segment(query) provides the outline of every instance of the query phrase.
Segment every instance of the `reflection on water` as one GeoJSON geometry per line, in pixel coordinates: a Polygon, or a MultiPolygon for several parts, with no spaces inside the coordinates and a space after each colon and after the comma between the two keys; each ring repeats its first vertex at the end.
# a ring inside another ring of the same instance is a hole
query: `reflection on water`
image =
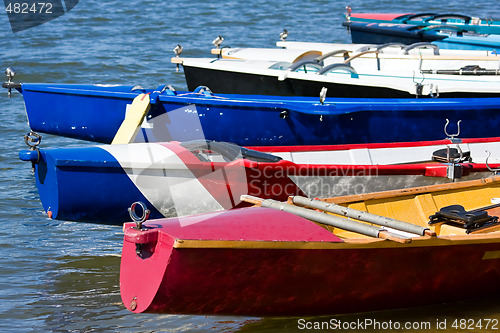
{"type": "Polygon", "coordinates": [[[266,332],[266,331],[281,332],[307,331],[307,327],[322,327],[326,330],[337,331],[390,332],[458,332],[462,331],[481,332],[497,332],[500,328],[499,318],[500,308],[497,297],[494,296],[454,303],[407,309],[336,316],[309,317],[278,319],[267,318],[249,323],[242,327],[239,331],[266,332]],[[471,329],[463,329],[464,325],[473,327],[471,329]],[[410,329],[403,329],[407,324],[410,329]],[[489,322],[489,329],[485,328],[489,322]],[[349,327],[357,329],[345,329],[349,327]]]}

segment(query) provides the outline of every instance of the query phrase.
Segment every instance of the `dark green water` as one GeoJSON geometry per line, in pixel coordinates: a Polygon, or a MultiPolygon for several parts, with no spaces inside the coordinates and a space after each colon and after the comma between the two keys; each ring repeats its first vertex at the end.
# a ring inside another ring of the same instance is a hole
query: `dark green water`
{"type": "MultiPolygon", "coordinates": [[[[16,34],[12,33],[5,13],[0,15],[0,70],[12,65],[17,71],[16,82],[39,82],[141,84],[145,87],[155,87],[161,84],[171,84],[179,90],[186,88],[182,72],[177,74],[169,59],[174,55],[172,50],[179,42],[184,48],[183,56],[190,57],[208,56],[212,40],[218,35],[224,36],[226,45],[236,47],[273,47],[283,27],[290,31],[289,40],[340,42],[349,42],[349,37],[341,25],[344,7],[349,4],[357,11],[412,12],[428,11],[455,12],[500,19],[500,8],[496,0],[436,2],[428,0],[418,1],[376,1],[358,0],[347,3],[321,0],[284,2],[264,0],[249,1],[108,1],[82,0],[71,12],[51,22],[16,34]]],[[[2,224],[0,238],[0,330],[16,332],[100,332],[217,331],[275,332],[304,331],[298,318],[275,319],[265,318],[132,314],[121,304],[119,292],[119,266],[122,238],[122,228],[48,220],[44,215],[29,164],[17,160],[18,151],[25,148],[22,137],[29,130],[24,112],[23,97],[16,93],[9,101],[6,93],[0,92],[0,215],[2,224]]],[[[424,308],[345,316],[309,318],[304,322],[311,326],[332,320],[343,322],[364,321],[368,319],[389,322],[430,323],[430,329],[417,329],[412,331],[444,332],[499,331],[500,327],[487,330],[476,327],[472,330],[451,327],[455,320],[468,319],[477,324],[480,319],[500,319],[500,302],[495,299],[478,299],[471,301],[424,308]],[[446,321],[447,330],[439,329],[437,324],[446,321]]],[[[41,146],[52,147],[89,144],[45,135],[41,146]]],[[[358,331],[405,331],[406,330],[368,327],[358,331]]]]}

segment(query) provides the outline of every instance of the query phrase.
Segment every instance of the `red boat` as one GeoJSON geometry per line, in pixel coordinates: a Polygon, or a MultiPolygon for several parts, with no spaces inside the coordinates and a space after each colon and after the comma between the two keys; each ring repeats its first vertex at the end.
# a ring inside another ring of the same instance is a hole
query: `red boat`
{"type": "Polygon", "coordinates": [[[293,316],[338,314],[400,308],[460,300],[485,294],[492,295],[500,292],[500,226],[496,215],[500,214],[496,198],[500,197],[500,177],[487,179],[320,200],[294,197],[287,202],[245,197],[246,201],[262,206],[184,217],[125,224],[120,279],[122,301],[130,311],[139,312],[214,315],[293,316]]]}

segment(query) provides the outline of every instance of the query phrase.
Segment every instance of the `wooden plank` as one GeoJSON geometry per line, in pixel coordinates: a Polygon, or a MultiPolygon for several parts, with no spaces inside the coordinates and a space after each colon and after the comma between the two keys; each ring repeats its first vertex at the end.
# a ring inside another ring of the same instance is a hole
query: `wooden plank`
{"type": "Polygon", "coordinates": [[[140,94],[134,99],[130,108],[128,111],[126,116],[115,136],[111,144],[127,144],[133,142],[144,119],[150,108],[149,94],[140,94]]]}
{"type": "Polygon", "coordinates": [[[183,58],[179,57],[172,57],[171,59],[171,63],[176,64],[183,64],[183,58]]]}

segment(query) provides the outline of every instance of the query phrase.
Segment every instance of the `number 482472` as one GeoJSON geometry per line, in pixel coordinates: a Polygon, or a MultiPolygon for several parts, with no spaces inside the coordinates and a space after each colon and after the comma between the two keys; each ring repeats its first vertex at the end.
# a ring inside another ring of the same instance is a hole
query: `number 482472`
{"type": "Polygon", "coordinates": [[[10,2],[6,8],[6,12],[10,14],[14,13],[15,14],[34,14],[38,13],[43,14],[52,14],[52,3],[44,3],[42,2],[34,3],[31,5],[28,3],[22,3],[10,2]]]}
{"type": "Polygon", "coordinates": [[[499,322],[498,319],[480,319],[476,321],[477,320],[471,319],[455,319],[455,320],[452,325],[452,327],[458,330],[466,330],[489,329],[493,329],[495,330],[499,328],[498,326],[499,322]]]}

